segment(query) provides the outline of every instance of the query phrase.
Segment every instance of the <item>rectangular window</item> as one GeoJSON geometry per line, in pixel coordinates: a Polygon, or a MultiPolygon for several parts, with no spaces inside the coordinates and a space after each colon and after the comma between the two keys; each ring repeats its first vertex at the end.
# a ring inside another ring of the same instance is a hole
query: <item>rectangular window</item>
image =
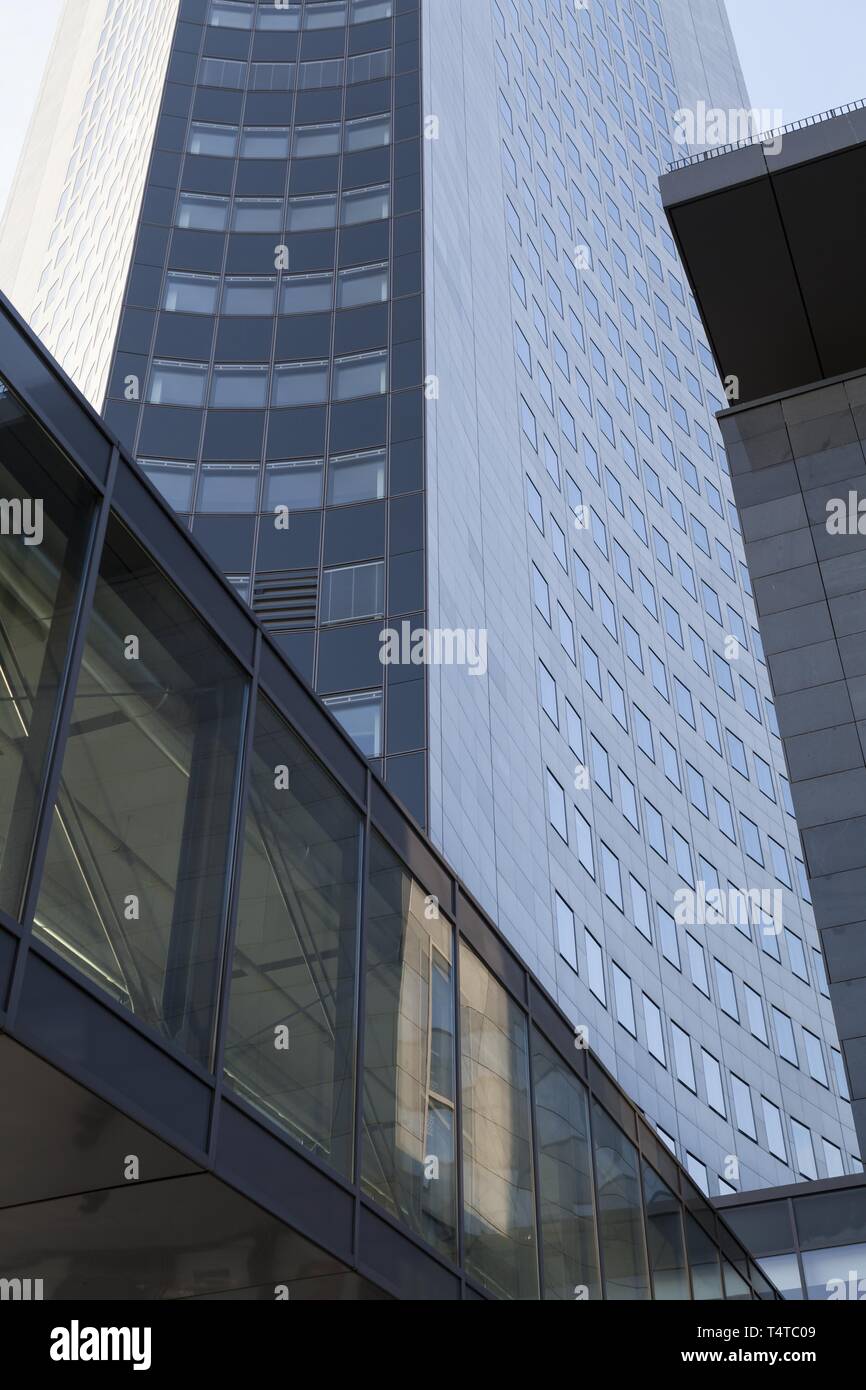
{"type": "Polygon", "coordinates": [[[678,1080],[694,1093],[696,1089],[690,1037],[686,1032],[671,1020],[671,1030],[673,1045],[674,1068],[678,1080]]]}
{"type": "Polygon", "coordinates": [[[636,1031],[631,980],[616,963],[612,962],[611,967],[614,991],[615,1012],[618,1021],[632,1036],[636,1037],[636,1031]]]}
{"type": "Polygon", "coordinates": [[[762,1096],[762,1107],[769,1152],[783,1161],[787,1163],[787,1157],[781,1113],[778,1107],[762,1096]]]}
{"type": "Polygon", "coordinates": [[[339,401],[358,399],[364,397],[382,395],[386,393],[388,380],[388,354],[384,352],[375,352],[356,357],[334,359],[333,399],[339,401]]]}
{"type": "Polygon", "coordinates": [[[714,959],[714,965],[719,1003],[722,1010],[730,1017],[739,1023],[739,1014],[734,976],[728,968],[717,959],[714,959]]]}
{"type": "Polygon", "coordinates": [[[170,271],[166,276],[163,298],[163,309],[168,312],[199,314],[216,314],[219,286],[219,278],[170,271]]]}
{"type": "Polygon", "coordinates": [[[756,1142],[757,1138],[750,1090],[747,1084],[731,1072],[731,1083],[735,1118],[739,1131],[756,1142]]]}
{"type": "Polygon", "coordinates": [[[792,1023],[790,1017],[772,1005],[771,1011],[777,1043],[780,1055],[794,1066],[799,1066],[798,1057],[792,1023]]]}
{"type": "Polygon", "coordinates": [[[384,610],[384,561],[347,566],[323,571],[322,582],[321,623],[327,624],[363,618],[383,616],[384,610]]]}
{"type": "Polygon", "coordinates": [[[708,1104],[712,1109],[725,1118],[727,1114],[726,1110],[721,1069],[716,1058],[702,1048],[701,1052],[705,1084],[708,1104]]]}
{"type": "Polygon", "coordinates": [[[587,971],[589,987],[592,992],[601,1003],[606,1006],[606,994],[603,964],[603,953],[599,944],[589,931],[585,929],[585,946],[587,958],[587,971]]]}
{"type": "Polygon", "coordinates": [[[424,891],[375,832],[371,837],[368,886],[365,1012],[364,1118],[361,1161],[361,1186],[367,1194],[449,1260],[456,1259],[457,1226],[456,1117],[456,1010],[452,928],[444,918],[428,918],[424,891]],[[435,1159],[435,1182],[429,1179],[431,1159],[435,1159]]]}
{"type": "Polygon", "coordinates": [[[328,504],[333,506],[383,498],[385,485],[385,453],[381,451],[333,457],[328,464],[328,504]]]}
{"type": "Polygon", "coordinates": [[[559,894],[555,893],[555,901],[557,936],[559,952],[576,973],[578,969],[576,947],[574,915],[571,908],[559,894]]]}
{"type": "Polygon", "coordinates": [[[500,1298],[519,1300],[538,1298],[538,1284],[527,1027],[524,1013],[466,944],[460,946],[461,1090],[462,1095],[465,1262],[471,1276],[500,1298]],[[494,1036],[508,1041],[492,1066],[488,1041],[494,1036]]]}
{"type": "Polygon", "coordinates": [[[561,785],[548,769],[547,775],[548,795],[548,811],[550,823],[564,841],[568,844],[568,835],[565,796],[561,785]]]}
{"type": "Polygon", "coordinates": [[[666,1060],[662,1020],[660,1011],[655,1003],[645,994],[642,997],[645,1028],[647,1037],[647,1044],[650,1054],[664,1066],[666,1066],[666,1060]]]}
{"type": "MultiPolygon", "coordinates": [[[[211,1067],[220,960],[224,948],[225,866],[230,860],[236,782],[248,681],[204,622],[118,520],[110,520],[72,710],[73,730],[64,749],[60,798],[54,816],[36,916],[36,934],[132,1012],[205,1067],[211,1067]],[[128,660],[130,633],[140,642],[141,660],[128,660]],[[134,919],[122,914],[132,892],[138,909],[134,919]],[[120,768],[138,769],[135,776],[117,776],[120,768]]],[[[25,660],[43,625],[27,624],[28,637],[20,650],[25,660]]],[[[47,571],[36,580],[40,593],[51,591],[47,571]]],[[[41,566],[60,551],[41,551],[41,566]]],[[[22,548],[20,583],[28,569],[22,548]]],[[[0,807],[9,775],[5,770],[0,807]]]]}

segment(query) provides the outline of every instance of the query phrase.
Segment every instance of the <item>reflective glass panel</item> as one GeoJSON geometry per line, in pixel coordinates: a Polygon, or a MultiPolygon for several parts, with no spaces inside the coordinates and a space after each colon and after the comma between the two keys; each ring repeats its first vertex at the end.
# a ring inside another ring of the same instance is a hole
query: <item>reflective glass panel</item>
{"type": "Polygon", "coordinates": [[[35,923],[36,933],[119,1002],[205,1065],[210,1062],[222,951],[227,872],[246,688],[245,678],[211,633],[122,525],[113,519],[105,543],[74,706],[35,923]]]}
{"type": "Polygon", "coordinates": [[[486,1288],[505,1299],[536,1299],[539,1293],[535,1225],[527,1031],[526,1016],[468,946],[460,945],[461,1075],[463,1140],[464,1258],[467,1271],[486,1288]]]}
{"type": "Polygon", "coordinates": [[[337,304],[339,308],[352,308],[369,304],[386,302],[388,297],[388,266],[376,266],[344,271],[340,272],[338,279],[338,295],[337,304]]]}
{"type": "Polygon", "coordinates": [[[187,149],[190,154],[232,158],[236,154],[238,136],[237,127],[213,125],[194,122],[190,128],[187,149]]]}
{"type": "Polygon", "coordinates": [[[222,313],[226,315],[239,316],[271,316],[274,312],[276,281],[267,279],[252,278],[248,279],[226,279],[223,295],[222,313]]]}
{"type": "Polygon", "coordinates": [[[288,406],[323,403],[328,400],[328,363],[321,363],[276,366],[274,371],[272,406],[288,406]]]}
{"type": "Polygon", "coordinates": [[[207,368],[191,364],[161,362],[155,361],[152,366],[147,399],[153,404],[198,407],[203,406],[207,379],[207,368]]]}
{"type": "Polygon", "coordinates": [[[330,311],[333,300],[333,277],[329,275],[305,275],[291,277],[282,281],[281,288],[280,313],[286,315],[330,311]]]}
{"type": "Polygon", "coordinates": [[[267,404],[268,372],[266,368],[228,367],[220,366],[214,368],[210,396],[210,405],[221,408],[262,408],[267,404]]]}
{"type": "Polygon", "coordinates": [[[151,482],[174,510],[182,513],[190,511],[195,470],[195,465],[191,463],[140,460],[140,466],[151,482]]]}
{"type": "Polygon", "coordinates": [[[13,917],[18,917],[36,822],[46,753],[93,521],[94,497],[89,487],[8,390],[0,383],[0,668],[0,906],[13,917]]]}
{"type": "Polygon", "coordinates": [[[214,231],[224,231],[227,225],[229,204],[227,198],[211,197],[189,193],[180,193],[175,225],[181,228],[214,231]]]}
{"type": "Polygon", "coordinates": [[[649,1260],[653,1284],[653,1298],[657,1301],[688,1300],[690,1296],[685,1254],[681,1203],[653,1169],[644,1161],[642,1166],[649,1260]]]}
{"type": "Polygon", "coordinates": [[[344,131],[344,150],[350,152],[386,146],[391,142],[391,124],[389,115],[383,114],[347,122],[344,131]]]}
{"type": "Polygon", "coordinates": [[[283,201],[251,199],[240,199],[235,202],[232,217],[232,230],[238,232],[263,232],[280,231],[283,219],[283,201]]]}
{"type": "Polygon", "coordinates": [[[356,1021],[355,960],[358,927],[361,817],[344,794],[271,705],[260,696],[257,708],[231,985],[225,1065],[227,1083],[302,1146],[314,1152],[348,1178],[352,1168],[353,1090],[356,1021]]]}
{"type": "Polygon", "coordinates": [[[703,1301],[720,1299],[722,1295],[721,1274],[718,1249],[709,1235],[688,1211],[685,1217],[687,1249],[692,1281],[694,1299],[703,1301]]]}
{"type": "Polygon", "coordinates": [[[287,159],[289,152],[289,133],[287,128],[260,128],[252,127],[243,130],[240,153],[242,158],[253,159],[287,159]]]}
{"type": "Polygon", "coordinates": [[[197,511],[232,513],[252,512],[256,510],[260,472],[259,465],[233,464],[203,464],[196,506],[197,511]]]}
{"type": "Polygon", "coordinates": [[[263,510],[272,511],[279,507],[288,507],[290,511],[321,507],[322,499],[323,460],[318,460],[267,464],[263,510]]]}
{"type": "Polygon", "coordinates": [[[311,197],[295,198],[289,200],[287,218],[287,231],[298,232],[332,228],[336,226],[336,196],[332,194],[311,197]]]}
{"type": "Polygon", "coordinates": [[[219,280],[215,277],[208,277],[170,272],[166,277],[163,301],[163,307],[166,311],[203,314],[215,314],[219,288],[219,280]]]}
{"type": "Polygon", "coordinates": [[[446,1257],[457,1260],[455,992],[452,929],[445,919],[429,911],[423,889],[376,834],[371,839],[366,941],[365,1048],[362,1179],[365,1191],[446,1257]]]}
{"type": "Polygon", "coordinates": [[[379,757],[382,752],[382,690],[376,690],[349,695],[342,695],[325,699],[324,703],[345,731],[354,741],[365,757],[379,757]]]}
{"type": "Polygon", "coordinates": [[[540,1190],[541,1236],[544,1265],[544,1299],[551,1300],[599,1299],[601,1295],[597,1252],[587,1091],[536,1029],[532,1033],[535,1112],[539,1161],[538,1179],[540,1190]]]}
{"type": "Polygon", "coordinates": [[[328,505],[338,505],[383,498],[385,485],[385,452],[367,453],[329,459],[328,469],[328,505]]]}
{"type": "Polygon", "coordinates": [[[297,158],[321,157],[339,154],[341,126],[338,124],[321,126],[301,126],[296,128],[293,143],[293,155],[297,158]]]}
{"type": "Polygon", "coordinates": [[[593,1101],[592,1119],[595,1148],[599,1229],[606,1297],[612,1300],[644,1300],[650,1297],[644,1241],[637,1151],[635,1147],[597,1102],[593,1101]]]}
{"type": "Polygon", "coordinates": [[[334,364],[334,400],[346,400],[384,394],[387,389],[388,367],[388,353],[381,352],[350,359],[336,360],[334,364]]]}
{"type": "Polygon", "coordinates": [[[389,216],[390,198],[390,190],[386,187],[348,192],[343,195],[341,221],[343,225],[352,225],[372,221],[385,219],[389,216]]]}
{"type": "Polygon", "coordinates": [[[324,571],[322,578],[321,622],[325,624],[382,615],[384,611],[384,561],[352,565],[324,571]]]}

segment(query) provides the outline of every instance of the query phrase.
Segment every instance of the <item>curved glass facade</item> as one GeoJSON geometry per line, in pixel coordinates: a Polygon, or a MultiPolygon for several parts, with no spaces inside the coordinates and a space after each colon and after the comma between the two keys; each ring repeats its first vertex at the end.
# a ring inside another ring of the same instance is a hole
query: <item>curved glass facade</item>
{"type": "Polygon", "coordinates": [[[419,0],[313,0],[281,6],[250,0],[181,0],[106,405],[106,418],[141,461],[144,470],[266,624],[278,643],[421,823],[426,819],[424,670],[386,668],[379,660],[381,627],[422,622],[425,607],[420,62],[419,0]]]}

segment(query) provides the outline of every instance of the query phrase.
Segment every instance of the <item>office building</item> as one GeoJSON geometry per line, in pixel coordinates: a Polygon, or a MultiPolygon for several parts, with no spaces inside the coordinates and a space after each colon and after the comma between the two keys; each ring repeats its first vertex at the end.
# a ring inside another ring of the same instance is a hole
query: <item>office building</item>
{"type": "MultiPolygon", "coordinates": [[[[663,215],[656,179],[673,157],[672,113],[699,96],[724,109],[749,105],[729,29],[716,1],[574,5],[552,0],[316,0],[278,6],[244,0],[180,0],[167,61],[104,405],[105,420],[399,800],[524,962],[706,1193],[779,1184],[827,1172],[831,1149],[847,1174],[858,1169],[858,1150],[736,512],[715,415],[723,402],[715,366],[663,215]],[[437,660],[382,662],[382,629],[449,637],[437,660]]],[[[39,324],[43,301],[20,310],[39,324]]]]}
{"type": "Polygon", "coordinates": [[[866,926],[864,922],[866,795],[866,570],[866,491],[866,387],[861,348],[862,288],[857,270],[865,217],[860,192],[866,145],[866,111],[861,103],[787,129],[773,154],[753,144],[678,168],[664,180],[665,200],[721,371],[738,377],[738,400],[721,419],[778,716],[858,1133],[866,1139],[866,926]],[[729,249],[723,280],[711,260],[723,246],[729,249]]]}
{"type": "Polygon", "coordinates": [[[0,1155],[0,1273],[4,1299],[515,1300],[776,1299],[774,1287],[573,1028],[243,604],[3,299],[0,303],[0,479],[5,507],[0,562],[0,1062],[5,1136],[0,1155]]]}

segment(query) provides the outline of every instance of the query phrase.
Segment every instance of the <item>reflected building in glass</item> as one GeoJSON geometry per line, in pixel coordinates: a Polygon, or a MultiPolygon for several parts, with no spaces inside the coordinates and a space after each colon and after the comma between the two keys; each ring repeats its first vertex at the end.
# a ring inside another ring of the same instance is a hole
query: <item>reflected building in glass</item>
{"type": "MultiPolygon", "coordinates": [[[[105,396],[89,391],[116,436],[303,677],[537,980],[708,1195],[775,1184],[859,1168],[857,1142],[724,450],[714,416],[723,403],[712,357],[662,212],[656,180],[673,156],[672,115],[683,103],[749,107],[732,37],[716,0],[605,0],[579,10],[567,0],[179,0],[165,66],[105,396]],[[411,659],[416,632],[446,635],[442,660],[411,659]],[[398,660],[382,661],[383,628],[401,637],[398,660]]],[[[97,631],[74,723],[82,728],[75,804],[60,812],[45,866],[40,932],[59,932],[53,889],[97,869],[104,882],[71,916],[82,949],[128,1005],[130,989],[206,1063],[214,1019],[178,1012],[220,967],[211,927],[220,909],[210,871],[238,831],[229,811],[234,777],[250,780],[242,874],[232,890],[239,950],[220,1060],[229,1086],[316,1161],[358,1181],[366,1198],[504,1296],[579,1286],[633,1298],[719,1279],[713,1244],[697,1219],[680,1223],[677,1183],[603,1113],[527,1027],[507,981],[493,979],[428,915],[436,886],[408,880],[388,844],[364,833],[267,702],[258,701],[254,740],[238,766],[229,749],[240,711],[213,651],[196,648],[169,604],[154,599],[154,667],[183,713],[152,789],[164,843],[144,825],[135,851],[141,902],[179,916],[210,903],[189,959],[159,949],[128,978],[104,944],[88,950],[114,891],[104,777],[87,740],[101,735],[100,680],[140,711],[139,673],[119,665],[115,688],[97,631]],[[168,851],[187,822],[171,787],[178,763],[221,750],[218,778],[202,785],[202,825],[179,859],[168,851]],[[94,862],[70,865],[72,825],[92,833],[94,862]],[[368,1102],[362,1141],[352,1089],[361,1064],[368,1102]],[[184,703],[203,675],[220,696],[207,708],[184,703]],[[508,1180],[473,1159],[494,1137],[508,1180]],[[593,1180],[606,1259],[599,1263],[591,1234],[593,1180]],[[291,1002],[289,1060],[271,1049],[291,1002]],[[303,863],[290,893],[280,879],[290,853],[303,863]],[[354,954],[358,915],[367,923],[363,960],[354,954]],[[279,764],[299,805],[273,782],[279,764]]],[[[94,602],[124,625],[101,580],[94,602]]],[[[131,565],[118,540],[113,573],[131,565]]]]}

